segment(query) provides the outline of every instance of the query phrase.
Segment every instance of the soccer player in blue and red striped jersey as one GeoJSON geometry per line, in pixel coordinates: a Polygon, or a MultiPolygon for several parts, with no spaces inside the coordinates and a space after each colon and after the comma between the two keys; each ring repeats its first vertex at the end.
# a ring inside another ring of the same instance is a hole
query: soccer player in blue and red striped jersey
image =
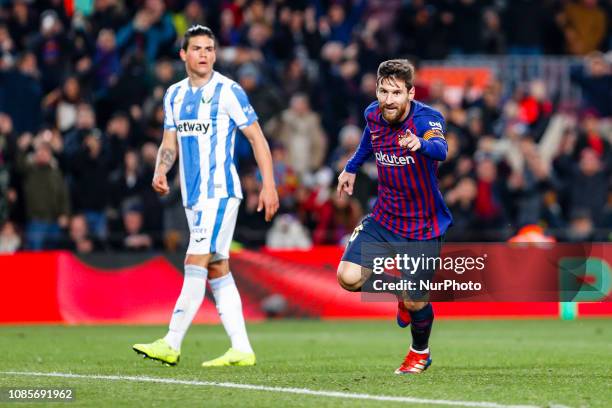
{"type": "MultiPolygon", "coordinates": [[[[418,252],[407,255],[419,256],[425,253],[430,256],[439,256],[441,242],[446,231],[453,221],[450,212],[445,204],[437,183],[437,165],[447,157],[447,144],[444,136],[445,128],[444,118],[438,111],[414,99],[414,67],[406,60],[389,60],[380,64],[377,75],[377,100],[368,106],[364,112],[366,123],[361,142],[356,152],[338,178],[338,194],[352,194],[357,170],[371,155],[375,156],[378,172],[378,198],[372,211],[355,230],[347,246],[338,268],[338,281],[344,289],[358,292],[370,277],[373,267],[373,255],[366,253],[368,248],[382,243],[395,250],[390,244],[407,243],[409,248],[417,248],[418,252]]],[[[417,290],[401,296],[398,305],[397,321],[401,328],[411,324],[412,344],[403,364],[396,370],[396,374],[421,373],[431,364],[428,342],[434,317],[432,306],[427,300],[427,296],[417,290]]],[[[412,278],[418,280],[432,280],[434,271],[420,269],[412,278]]]]}

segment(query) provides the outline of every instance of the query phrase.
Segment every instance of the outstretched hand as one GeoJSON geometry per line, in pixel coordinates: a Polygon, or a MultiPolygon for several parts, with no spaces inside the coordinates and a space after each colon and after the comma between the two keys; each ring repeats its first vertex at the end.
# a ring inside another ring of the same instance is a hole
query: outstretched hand
{"type": "Polygon", "coordinates": [[[420,139],[409,130],[407,130],[405,134],[399,138],[399,147],[407,148],[411,151],[418,151],[421,147],[421,143],[420,139]]]}

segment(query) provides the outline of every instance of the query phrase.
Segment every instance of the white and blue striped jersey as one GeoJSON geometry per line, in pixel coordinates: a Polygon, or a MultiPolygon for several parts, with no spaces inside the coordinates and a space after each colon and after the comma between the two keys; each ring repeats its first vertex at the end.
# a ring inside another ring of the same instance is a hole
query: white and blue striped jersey
{"type": "Polygon", "coordinates": [[[180,180],[183,203],[184,207],[199,210],[205,199],[231,197],[243,198],[239,178],[233,159],[236,133],[236,129],[245,127],[257,121],[257,116],[244,91],[236,82],[213,70],[213,75],[207,84],[199,88],[190,87],[188,78],[169,86],[164,98],[164,129],[176,131],[179,149],[180,180]]]}

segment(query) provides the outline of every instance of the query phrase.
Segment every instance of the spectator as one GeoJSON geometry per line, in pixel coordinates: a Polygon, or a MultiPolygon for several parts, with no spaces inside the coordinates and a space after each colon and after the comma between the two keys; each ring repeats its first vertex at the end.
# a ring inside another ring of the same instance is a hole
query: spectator
{"type": "Polygon", "coordinates": [[[291,98],[289,108],[282,112],[278,118],[268,124],[266,131],[287,148],[289,161],[296,172],[301,175],[311,172],[320,167],[325,157],[326,141],[324,132],[321,126],[319,115],[311,110],[307,95],[297,94],[291,98]]]}
{"type": "Polygon", "coordinates": [[[17,50],[14,42],[6,25],[0,22],[0,58],[2,59],[2,63],[6,66],[12,66],[14,62],[14,59],[17,53],[17,50]]]}
{"type": "Polygon", "coordinates": [[[248,247],[260,247],[266,243],[266,236],[267,232],[270,227],[257,211],[259,200],[260,185],[254,173],[250,172],[245,172],[241,177],[241,183],[243,190],[243,199],[239,208],[238,218],[240,221],[236,226],[235,239],[248,247]]]}
{"type": "Polygon", "coordinates": [[[573,242],[579,242],[594,241],[596,238],[596,231],[593,222],[593,218],[587,209],[575,209],[570,216],[569,228],[566,235],[563,237],[566,241],[573,242]]]}
{"type": "Polygon", "coordinates": [[[364,0],[357,0],[349,7],[348,15],[342,4],[338,2],[332,2],[328,9],[326,17],[321,18],[319,29],[327,41],[337,41],[344,45],[348,45],[352,38],[353,30],[363,15],[368,3],[364,0]]]}
{"type": "Polygon", "coordinates": [[[109,29],[115,32],[127,23],[127,13],[125,8],[120,0],[96,0],[94,3],[94,10],[89,19],[91,23],[93,33],[98,33],[103,29],[109,29]]]}
{"type": "Polygon", "coordinates": [[[503,14],[504,29],[508,44],[508,50],[511,54],[520,55],[538,55],[542,53],[542,49],[543,35],[542,28],[546,13],[545,2],[538,0],[513,0],[508,2],[503,14]]]}
{"type": "Polygon", "coordinates": [[[68,190],[61,172],[54,161],[51,146],[38,135],[35,142],[33,157],[26,157],[26,151],[32,142],[32,135],[24,134],[18,139],[17,168],[22,180],[22,187],[26,209],[26,247],[31,250],[52,249],[58,246],[61,236],[61,228],[66,227],[68,223],[68,216],[70,211],[68,190]]]}
{"type": "Polygon", "coordinates": [[[578,55],[585,55],[591,52],[599,50],[602,45],[605,38],[608,19],[603,9],[597,4],[599,0],[577,0],[568,2],[565,6],[562,16],[562,24],[564,29],[568,51],[573,54],[578,55]]]}
{"type": "Polygon", "coordinates": [[[314,8],[309,8],[305,10],[298,8],[290,9],[289,7],[285,7],[280,10],[279,17],[278,26],[275,31],[275,36],[273,40],[275,49],[275,54],[283,61],[288,61],[295,57],[301,58],[303,60],[310,58],[316,58],[319,54],[322,42],[316,23],[314,8]]]}
{"type": "Polygon", "coordinates": [[[162,59],[156,63],[155,68],[154,88],[152,94],[152,99],[156,102],[161,102],[163,98],[165,92],[168,87],[173,84],[177,80],[175,71],[174,67],[172,63],[169,59],[162,59]]]}
{"type": "Polygon", "coordinates": [[[301,223],[293,216],[289,214],[283,214],[276,217],[271,228],[268,232],[266,238],[266,247],[274,249],[307,249],[311,247],[312,243],[307,231],[301,223]]]}
{"type": "Polygon", "coordinates": [[[119,75],[121,71],[120,58],[118,50],[116,46],[116,39],[114,31],[110,29],[101,29],[98,35],[95,54],[93,60],[94,68],[93,72],[94,76],[94,88],[100,95],[104,95],[107,91],[117,83],[119,75]]]}
{"type": "Polygon", "coordinates": [[[450,11],[453,16],[453,22],[451,34],[451,39],[455,53],[473,54],[479,52],[481,41],[481,33],[482,11],[478,0],[459,0],[451,4],[450,11]]]}
{"type": "MultiPolygon", "coordinates": [[[[295,172],[289,159],[286,148],[282,143],[274,142],[271,147],[271,151],[273,162],[273,167],[274,177],[277,188],[281,208],[291,208],[294,203],[294,194],[296,190],[298,182],[298,177],[295,172]]],[[[263,181],[261,175],[258,170],[257,177],[259,182],[263,181]]]]}
{"type": "Polygon", "coordinates": [[[313,243],[317,245],[344,245],[354,228],[359,222],[363,214],[363,212],[357,200],[346,195],[340,196],[332,193],[327,201],[317,209],[317,217],[318,221],[313,233],[313,243]]]}
{"type": "Polygon", "coordinates": [[[220,45],[225,47],[238,45],[240,40],[240,31],[237,27],[236,23],[235,16],[231,9],[225,8],[221,13],[220,17],[220,21],[221,25],[217,36],[219,41],[220,45]]]}
{"type": "Polygon", "coordinates": [[[21,239],[16,230],[15,225],[11,222],[5,222],[0,229],[0,254],[11,254],[15,252],[20,248],[21,244],[21,239]]]}
{"type": "Polygon", "coordinates": [[[591,113],[586,113],[583,118],[579,132],[573,156],[577,160],[579,160],[580,155],[585,148],[592,148],[594,151],[602,161],[604,166],[610,167],[612,164],[611,150],[610,143],[606,138],[601,130],[602,127],[600,122],[596,116],[591,113]]]}
{"type": "Polygon", "coordinates": [[[506,36],[502,29],[502,23],[499,14],[493,9],[486,9],[483,16],[484,27],[482,35],[482,45],[481,49],[487,54],[491,54],[498,55],[503,54],[506,48],[506,36]]]}
{"type": "Polygon", "coordinates": [[[55,110],[55,125],[63,134],[75,127],[77,120],[78,105],[82,102],[81,93],[81,87],[76,76],[69,76],[66,80],[60,90],[54,90],[45,97],[43,104],[50,110],[55,110]]]}
{"type": "Polygon", "coordinates": [[[406,2],[399,12],[399,16],[396,21],[396,30],[401,33],[404,39],[399,46],[399,51],[409,55],[414,55],[422,59],[432,58],[436,53],[435,45],[436,41],[439,36],[436,16],[432,7],[427,5],[424,0],[418,0],[410,2],[406,2]]]}
{"type": "Polygon", "coordinates": [[[477,193],[477,185],[474,179],[468,177],[464,177],[459,180],[456,185],[446,193],[445,200],[453,216],[454,229],[449,230],[449,240],[470,241],[474,235],[470,232],[474,230],[475,224],[474,206],[477,193]]]}
{"type": "MultiPolygon", "coordinates": [[[[184,33],[190,26],[199,24],[207,25],[207,21],[204,8],[202,6],[201,2],[197,0],[188,0],[182,12],[174,14],[172,19],[176,33],[184,33]]],[[[180,42],[177,42],[177,46],[180,46],[180,42]]]]}
{"type": "Polygon", "coordinates": [[[145,7],[137,11],[133,20],[118,31],[117,36],[117,46],[122,49],[127,49],[129,53],[139,52],[143,54],[148,61],[154,61],[159,54],[163,53],[165,48],[170,47],[175,37],[175,33],[171,18],[162,0],[145,0],[145,7]]]}
{"type": "Polygon", "coordinates": [[[514,217],[517,225],[522,226],[534,224],[538,223],[543,211],[543,192],[547,184],[550,173],[548,166],[542,160],[538,153],[536,144],[530,138],[524,138],[520,143],[519,147],[521,156],[524,160],[520,167],[508,178],[509,200],[514,208],[512,209],[515,213],[514,217]]]}
{"type": "Polygon", "coordinates": [[[42,123],[42,113],[41,104],[43,93],[38,77],[39,77],[36,58],[34,54],[30,52],[25,52],[19,58],[17,62],[17,69],[6,72],[0,72],[0,111],[6,113],[11,117],[15,131],[18,133],[27,132],[36,132],[42,123]]]}
{"type": "MultiPolygon", "coordinates": [[[[362,130],[354,125],[347,125],[342,128],[339,136],[340,144],[332,153],[330,161],[333,171],[339,174],[344,168],[349,160],[357,149],[362,137],[362,130]]],[[[375,180],[368,174],[368,170],[372,167],[371,163],[363,166],[358,170],[355,182],[353,196],[360,205],[362,210],[369,210],[371,206],[371,197],[375,196],[377,187],[375,180]]],[[[374,165],[374,172],[378,172],[374,165]]]]}
{"type": "MultiPolygon", "coordinates": [[[[314,92],[314,85],[309,77],[303,60],[298,58],[294,58],[286,64],[282,80],[282,84],[284,93],[284,97],[288,98],[295,93],[303,93],[309,95],[312,99],[312,95],[314,92]]],[[[284,107],[282,105],[276,112],[284,107]]],[[[259,110],[255,109],[258,113],[259,110]]]]}
{"type": "Polygon", "coordinates": [[[259,69],[253,64],[244,64],[237,70],[237,78],[239,83],[248,95],[251,103],[258,115],[260,123],[265,127],[269,120],[279,112],[286,106],[283,101],[281,96],[276,86],[270,83],[266,83],[259,69]]]}
{"type": "Polygon", "coordinates": [[[501,231],[504,226],[505,218],[502,196],[503,196],[503,188],[500,182],[497,166],[491,158],[483,157],[478,162],[476,168],[476,185],[477,191],[474,203],[475,226],[482,231],[482,235],[487,240],[497,240],[506,238],[501,231]]]}
{"type": "Polygon", "coordinates": [[[143,230],[143,215],[141,210],[138,205],[134,205],[125,210],[122,217],[124,230],[121,249],[136,252],[151,250],[153,246],[153,240],[151,236],[143,230]]]}
{"type": "MultiPolygon", "coordinates": [[[[158,147],[156,143],[147,142],[141,148],[140,154],[142,158],[142,163],[141,167],[142,173],[142,178],[146,186],[141,192],[141,206],[138,210],[142,212],[143,222],[143,228],[153,239],[153,243],[156,248],[161,248],[163,244],[163,205],[159,196],[150,186],[151,181],[153,178],[158,151],[158,147]]],[[[173,178],[177,170],[175,166],[173,171],[167,174],[169,179],[173,178]]]]}
{"type": "Polygon", "coordinates": [[[13,2],[13,8],[9,18],[8,25],[11,38],[15,41],[16,47],[18,51],[22,52],[26,49],[30,39],[38,32],[36,18],[27,0],[17,0],[13,2]]]}
{"type": "Polygon", "coordinates": [[[141,139],[137,133],[132,130],[132,125],[129,117],[126,113],[118,111],[114,114],[108,122],[107,125],[104,139],[106,144],[108,145],[109,167],[111,169],[117,169],[123,162],[124,155],[129,149],[134,148],[139,144],[141,139]]]}
{"type": "Polygon", "coordinates": [[[11,118],[4,113],[0,113],[0,226],[5,222],[9,215],[10,198],[9,197],[9,190],[11,186],[11,163],[14,163],[15,137],[13,131],[11,118]]]}
{"type": "Polygon", "coordinates": [[[81,214],[76,214],[70,219],[66,249],[79,253],[90,253],[101,250],[102,248],[100,241],[90,235],[87,220],[85,216],[81,214]]]}
{"type": "Polygon", "coordinates": [[[47,10],[41,15],[40,24],[40,35],[35,39],[34,48],[39,64],[41,75],[41,84],[44,93],[50,92],[61,85],[73,54],[74,48],[74,44],[70,42],[68,37],[64,31],[63,24],[56,12],[51,10],[47,10]]]}
{"type": "Polygon", "coordinates": [[[82,101],[77,107],[76,121],[73,128],[65,132],[65,143],[64,152],[68,158],[73,158],[81,148],[85,136],[95,129],[96,129],[96,115],[91,105],[82,101]]]}
{"type": "Polygon", "coordinates": [[[107,235],[107,221],[105,213],[109,195],[108,174],[109,170],[107,154],[103,149],[102,135],[99,130],[95,129],[85,135],[81,149],[70,163],[70,168],[73,180],[71,192],[72,202],[72,208],[76,211],[83,213],[87,221],[88,229],[97,240],[104,241],[107,235]]]}
{"type": "Polygon", "coordinates": [[[593,110],[598,114],[604,117],[612,117],[612,69],[602,53],[595,52],[586,57],[583,64],[572,67],[571,74],[571,79],[580,86],[583,96],[583,108],[586,110],[593,110]]]}
{"type": "Polygon", "coordinates": [[[585,148],[580,155],[580,159],[577,166],[572,169],[571,177],[566,181],[566,185],[569,190],[569,195],[570,205],[569,210],[571,214],[579,210],[585,210],[589,212],[591,219],[598,227],[604,218],[602,212],[607,202],[609,173],[608,175],[608,169],[604,168],[602,161],[596,151],[590,148],[585,148]]]}
{"type": "Polygon", "coordinates": [[[104,117],[110,117],[114,111],[119,111],[130,112],[132,119],[138,121],[142,119],[141,114],[142,113],[141,104],[148,97],[150,86],[150,79],[147,64],[143,56],[139,54],[134,54],[127,56],[123,66],[118,81],[110,90],[103,109],[105,108],[104,117]]]}
{"type": "Polygon", "coordinates": [[[519,116],[524,124],[525,122],[538,142],[545,129],[552,114],[553,107],[552,103],[547,97],[545,83],[540,80],[534,80],[529,85],[529,91],[519,102],[519,116]]]}

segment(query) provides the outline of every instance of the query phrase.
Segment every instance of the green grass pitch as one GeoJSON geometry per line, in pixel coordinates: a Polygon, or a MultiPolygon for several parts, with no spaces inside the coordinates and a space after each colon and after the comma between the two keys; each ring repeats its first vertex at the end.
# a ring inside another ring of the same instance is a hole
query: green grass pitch
{"type": "MultiPolygon", "coordinates": [[[[165,334],[165,327],[137,326],[0,326],[0,388],[69,387],[75,389],[75,401],[68,403],[70,407],[195,406],[202,407],[285,406],[298,407],[341,406],[435,406],[439,405],[364,400],[201,385],[167,384],[85,378],[29,377],[3,373],[8,371],[31,372],[55,372],[91,375],[140,376],[214,382],[224,382],[352,393],[470,402],[489,402],[507,405],[527,404],[535,406],[612,407],[612,320],[581,320],[568,322],[551,320],[458,321],[438,320],[435,324],[431,342],[433,365],[421,376],[397,376],[392,373],[403,358],[409,344],[409,329],[400,329],[390,321],[279,321],[251,324],[247,327],[258,358],[257,367],[200,368],[201,361],[217,356],[226,350],[229,344],[221,326],[193,326],[184,341],[180,365],[168,367],[136,355],[131,348],[132,343],[151,341],[165,334]]],[[[41,403],[4,405],[41,407],[41,403]]],[[[67,403],[53,403],[53,407],[63,406],[67,403]]]]}

